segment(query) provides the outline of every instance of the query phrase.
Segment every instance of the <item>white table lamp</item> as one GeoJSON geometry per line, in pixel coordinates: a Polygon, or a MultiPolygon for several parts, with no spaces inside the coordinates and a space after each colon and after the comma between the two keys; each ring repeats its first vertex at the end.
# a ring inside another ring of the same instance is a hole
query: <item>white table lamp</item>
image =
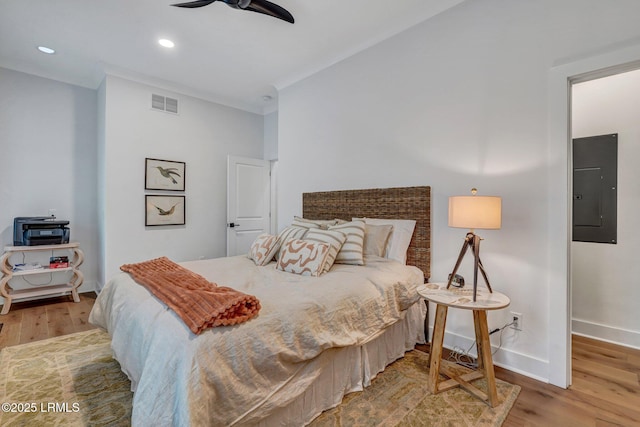
{"type": "Polygon", "coordinates": [[[455,275],[468,248],[472,247],[474,258],[473,302],[476,302],[477,286],[477,274],[479,268],[490,292],[492,291],[488,278],[479,256],[480,244],[481,238],[473,232],[476,229],[501,229],[501,198],[496,196],[476,196],[477,191],[474,187],[471,191],[473,196],[453,196],[449,198],[449,208],[448,225],[451,227],[471,229],[466,236],[461,250],[453,271],[449,277],[447,288],[450,287],[455,275]]]}

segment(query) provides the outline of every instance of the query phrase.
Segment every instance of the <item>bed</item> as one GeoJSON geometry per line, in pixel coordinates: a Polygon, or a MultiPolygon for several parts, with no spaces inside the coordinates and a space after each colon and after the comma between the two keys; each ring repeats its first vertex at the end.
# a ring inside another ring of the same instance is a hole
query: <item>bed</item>
{"type": "Polygon", "coordinates": [[[384,368],[424,339],[423,325],[425,309],[414,290],[429,277],[430,257],[430,187],[405,187],[387,189],[351,190],[303,194],[303,217],[324,220],[338,218],[348,221],[355,217],[386,219],[409,219],[417,221],[406,255],[407,265],[372,255],[365,258],[365,265],[334,264],[330,271],[317,277],[300,276],[278,270],[274,261],[261,267],[245,256],[186,262],[180,265],[214,282],[254,295],[260,300],[261,308],[257,317],[239,325],[210,328],[198,335],[193,334],[175,313],[127,274],[121,273],[106,285],[96,301],[89,321],[107,330],[111,336],[114,356],[132,382],[134,392],[132,425],[188,425],[193,426],[264,425],[306,425],[323,411],[339,404],[345,394],[363,389],[384,368]]]}

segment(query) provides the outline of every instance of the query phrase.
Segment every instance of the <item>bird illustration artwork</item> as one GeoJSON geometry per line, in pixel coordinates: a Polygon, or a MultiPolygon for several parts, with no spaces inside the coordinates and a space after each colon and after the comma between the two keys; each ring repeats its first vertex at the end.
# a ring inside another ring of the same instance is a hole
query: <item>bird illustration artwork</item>
{"type": "Polygon", "coordinates": [[[164,168],[160,166],[156,166],[162,176],[171,180],[173,184],[177,184],[177,182],[173,176],[171,175],[176,175],[174,176],[180,177],[180,175],[177,171],[177,168],[164,168]]]}
{"type": "Polygon", "coordinates": [[[169,210],[165,210],[157,206],[152,204],[152,206],[153,206],[157,209],[160,216],[169,216],[173,214],[175,210],[175,207],[180,203],[175,203],[169,210]]]}

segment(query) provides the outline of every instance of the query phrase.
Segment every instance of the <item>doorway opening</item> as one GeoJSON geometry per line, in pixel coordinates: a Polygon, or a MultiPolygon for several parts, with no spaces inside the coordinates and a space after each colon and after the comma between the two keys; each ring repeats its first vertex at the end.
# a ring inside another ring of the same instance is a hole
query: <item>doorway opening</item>
{"type": "MultiPolygon", "coordinates": [[[[565,179],[568,184],[566,189],[559,192],[563,194],[567,209],[566,222],[562,228],[566,231],[566,250],[561,261],[555,265],[561,272],[558,283],[561,287],[555,291],[552,278],[551,285],[550,346],[560,351],[550,355],[550,383],[567,388],[572,382],[572,335],[574,323],[574,304],[580,304],[574,297],[574,289],[578,284],[579,275],[575,278],[574,258],[575,250],[571,235],[573,214],[572,210],[573,200],[573,191],[572,137],[580,136],[574,132],[574,98],[577,85],[620,75],[640,69],[640,46],[625,52],[618,52],[568,65],[559,68],[555,77],[556,90],[564,82],[566,93],[562,108],[558,97],[555,104],[551,99],[551,110],[564,115],[564,118],[551,119],[551,153],[555,153],[566,159],[560,174],[555,177],[565,179]],[[557,138],[555,142],[564,144],[554,146],[554,134],[557,138]],[[553,331],[557,325],[561,325],[558,331],[553,331]],[[560,280],[564,277],[564,285],[560,280]]],[[[599,285],[598,290],[606,292],[609,278],[605,277],[598,281],[599,285]]],[[[599,315],[605,315],[607,311],[604,304],[598,304],[599,315]]],[[[624,331],[625,327],[617,327],[618,331],[624,331]]],[[[625,342],[621,340],[609,340],[616,342],[625,342]]],[[[584,325],[576,322],[577,327],[584,325]]],[[[592,326],[598,322],[591,322],[592,326]]],[[[555,192],[550,190],[551,195],[555,192]]]]}
{"type": "Polygon", "coordinates": [[[637,118],[640,111],[640,98],[634,95],[640,93],[640,69],[622,71],[608,76],[571,82],[571,109],[572,169],[573,238],[570,242],[571,308],[571,334],[629,347],[640,349],[640,314],[635,306],[640,298],[640,289],[635,285],[640,269],[636,260],[640,247],[640,236],[636,231],[637,211],[640,207],[640,185],[636,159],[640,158],[640,122],[637,118]]]}
{"type": "Polygon", "coordinates": [[[571,195],[572,186],[571,141],[571,90],[573,85],[578,83],[640,69],[640,45],[635,45],[617,50],[553,67],[549,73],[549,147],[550,165],[547,178],[548,196],[550,201],[547,218],[548,222],[548,251],[549,315],[548,330],[549,344],[548,378],[550,384],[565,388],[571,386],[571,330],[572,296],[571,251],[572,200],[571,195]]]}

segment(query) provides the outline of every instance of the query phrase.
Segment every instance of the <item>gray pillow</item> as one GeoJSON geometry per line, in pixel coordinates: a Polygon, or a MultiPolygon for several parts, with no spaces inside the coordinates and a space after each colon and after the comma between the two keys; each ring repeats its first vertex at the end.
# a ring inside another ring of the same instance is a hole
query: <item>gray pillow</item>
{"type": "Polygon", "coordinates": [[[377,225],[365,224],[364,247],[363,255],[373,255],[381,257],[385,257],[385,250],[391,234],[393,230],[393,225],[377,225]]]}

